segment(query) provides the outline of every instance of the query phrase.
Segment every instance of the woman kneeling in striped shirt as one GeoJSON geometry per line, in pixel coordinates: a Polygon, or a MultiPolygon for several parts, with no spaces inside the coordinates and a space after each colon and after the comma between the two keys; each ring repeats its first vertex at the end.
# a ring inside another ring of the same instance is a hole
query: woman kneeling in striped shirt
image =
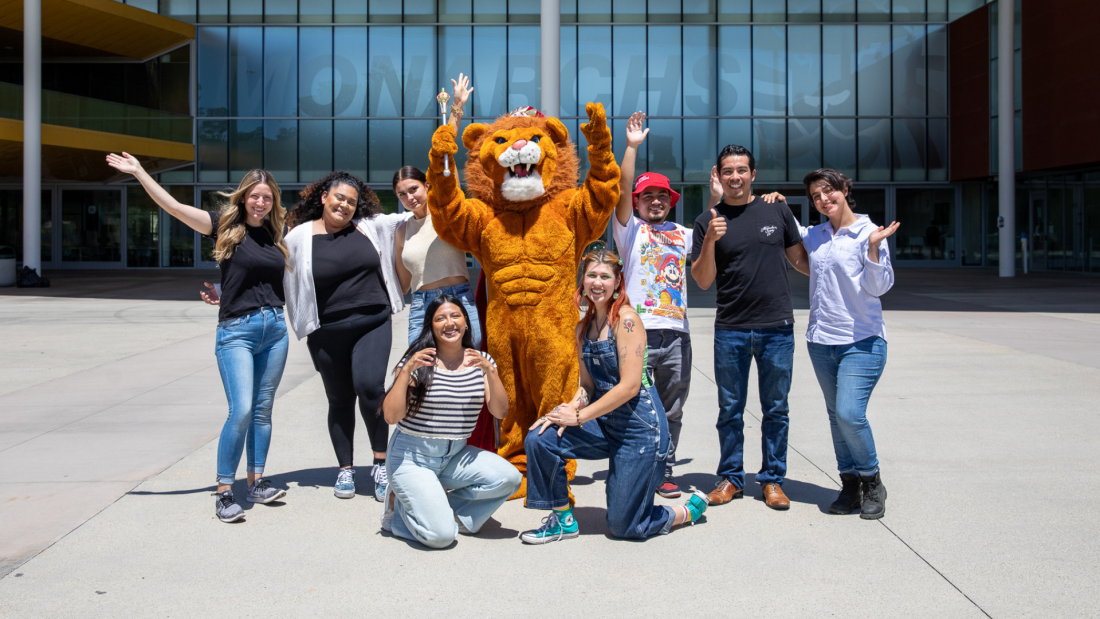
{"type": "Polygon", "coordinates": [[[475,535],[499,506],[518,489],[523,477],[514,466],[496,454],[465,444],[474,429],[483,403],[494,417],[502,419],[508,411],[508,398],[491,356],[473,349],[468,316],[460,298],[443,294],[427,304],[423,329],[395,368],[395,381],[382,404],[386,422],[398,425],[390,440],[386,465],[390,476],[381,528],[398,537],[416,541],[434,549],[449,546],[459,533],[475,535]]]}

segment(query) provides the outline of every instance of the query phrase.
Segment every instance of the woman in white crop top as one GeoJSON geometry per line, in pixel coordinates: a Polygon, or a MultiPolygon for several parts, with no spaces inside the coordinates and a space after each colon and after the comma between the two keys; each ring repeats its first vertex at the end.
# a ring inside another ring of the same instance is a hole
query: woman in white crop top
{"type": "MultiPolygon", "coordinates": [[[[425,173],[412,166],[405,166],[396,172],[393,179],[393,189],[401,204],[414,215],[396,231],[396,268],[403,292],[412,290],[412,297],[408,325],[408,340],[410,344],[419,336],[423,324],[425,307],[435,298],[442,295],[451,295],[460,299],[469,316],[474,349],[481,348],[481,331],[477,311],[466,265],[466,255],[438,238],[433,227],[427,204],[427,183],[425,173]]],[[[469,79],[460,73],[458,81],[453,80],[454,96],[449,121],[457,130],[463,113],[462,108],[473,89],[469,87],[469,79]]]]}

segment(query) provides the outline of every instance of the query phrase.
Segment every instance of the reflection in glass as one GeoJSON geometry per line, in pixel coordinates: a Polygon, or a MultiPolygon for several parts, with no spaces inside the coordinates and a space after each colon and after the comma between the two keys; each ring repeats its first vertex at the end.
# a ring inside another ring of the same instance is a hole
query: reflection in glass
{"type": "Polygon", "coordinates": [[[1083,191],[1084,205],[1084,222],[1082,227],[1083,233],[1082,243],[1085,250],[1085,260],[1084,271],[1092,273],[1100,272],[1100,188],[1092,186],[1086,186],[1083,191]]]}
{"type": "Polygon", "coordinates": [[[856,153],[856,119],[825,119],[823,123],[823,167],[838,170],[853,180],[857,178],[856,153]]]}
{"type": "Polygon", "coordinates": [[[683,16],[682,18],[685,23],[696,22],[711,22],[715,21],[715,14],[716,4],[715,0],[683,0],[682,6],[683,16]]]}
{"type": "Polygon", "coordinates": [[[368,97],[369,96],[369,116],[400,116],[402,108],[401,53],[401,27],[370,27],[369,32],[369,45],[370,53],[368,57],[370,64],[368,97]]]}
{"type": "MultiPolygon", "coordinates": [[[[411,165],[423,171],[429,169],[429,159],[428,154],[430,149],[432,136],[435,130],[441,123],[433,120],[404,120],[403,143],[404,149],[402,165],[411,165]]],[[[392,181],[392,174],[399,168],[395,167],[390,171],[392,181]]]]}
{"type": "Polygon", "coordinates": [[[613,31],[613,70],[614,116],[628,116],[635,111],[643,109],[646,104],[644,96],[646,89],[646,39],[645,27],[635,26],[614,26],[613,31]]]}
{"type": "Polygon", "coordinates": [[[753,96],[752,107],[754,116],[764,116],[785,115],[787,111],[786,90],[786,43],[785,28],[781,26],[753,26],[753,59],[752,70],[753,96]]]}
{"type": "Polygon", "coordinates": [[[871,21],[878,22],[890,21],[890,0],[857,0],[857,17],[858,21],[865,22],[871,21]]]}
{"type": "Polygon", "coordinates": [[[683,30],[684,98],[685,114],[695,116],[717,116],[717,93],[715,81],[716,68],[717,32],[715,26],[684,26],[683,30]]]}
{"type": "Polygon", "coordinates": [[[825,25],[822,31],[822,42],[823,108],[825,115],[838,116],[854,116],[856,112],[856,28],[852,25],[825,25]]]}
{"type": "Polygon", "coordinates": [[[523,106],[531,106],[536,108],[540,107],[541,67],[539,26],[509,26],[508,31],[508,110],[523,106]]]}
{"type": "Polygon", "coordinates": [[[752,43],[750,27],[745,26],[719,26],[718,72],[718,94],[719,116],[751,116],[751,90],[752,68],[751,47],[752,43]]]}
{"type": "Polygon", "coordinates": [[[680,0],[648,0],[647,6],[648,20],[651,23],[676,23],[681,21],[681,4],[680,0]]]}
{"type": "Polygon", "coordinates": [[[856,0],[822,0],[822,20],[828,22],[850,22],[855,20],[856,16],[856,0]]]}
{"type": "Polygon", "coordinates": [[[612,2],[613,15],[612,13],[612,21],[617,22],[646,22],[646,3],[617,0],[612,2]]]}
{"type": "Polygon", "coordinates": [[[890,26],[858,26],[857,79],[858,114],[865,116],[878,115],[886,116],[890,114],[890,26]]]}
{"type": "Polygon", "coordinates": [[[611,0],[577,0],[576,4],[577,10],[577,21],[583,23],[606,23],[611,21],[611,0]]]}
{"type": "MultiPolygon", "coordinates": [[[[711,156],[711,166],[716,165],[719,152],[727,145],[740,145],[752,150],[753,140],[752,119],[731,119],[721,118],[718,125],[718,144],[711,156]]],[[[710,166],[707,170],[709,180],[710,166]]]]}
{"type": "Polygon", "coordinates": [[[284,28],[264,28],[264,87],[265,117],[297,116],[297,69],[298,29],[293,27],[284,28]]]}
{"type": "MultiPolygon", "coordinates": [[[[446,86],[448,93],[453,94],[451,80],[457,80],[459,73],[463,73],[468,77],[472,75],[473,64],[472,47],[472,41],[473,29],[469,26],[449,26],[439,28],[440,74],[440,86],[446,86]]],[[[467,116],[473,112],[472,101],[464,111],[467,116]]]]}
{"type": "Polygon", "coordinates": [[[891,132],[889,119],[858,119],[858,177],[853,180],[866,181],[890,181],[890,166],[889,161],[891,132]]]}
{"type": "MultiPolygon", "coordinates": [[[[611,133],[613,137],[612,147],[615,160],[621,162],[625,154],[626,146],[625,133],[628,119],[624,118],[609,118],[608,120],[611,133]],[[613,139],[618,135],[620,139],[613,139]]],[[[650,143],[649,138],[638,147],[636,163],[636,173],[640,174],[648,170],[648,150],[650,143]]],[[[646,126],[651,129],[649,137],[654,136],[654,129],[653,120],[647,120],[646,126]]],[[[586,119],[580,121],[585,123],[586,119]]]]}
{"type": "Polygon", "coordinates": [[[648,120],[650,131],[646,141],[649,171],[664,174],[673,182],[682,180],[683,163],[682,158],[682,131],[680,119],[648,120]]]}
{"type": "Polygon", "coordinates": [[[681,86],[682,50],[680,38],[681,26],[650,26],[648,34],[648,70],[647,75],[648,105],[645,109],[651,114],[662,116],[681,116],[681,86]]]}
{"type": "Polygon", "coordinates": [[[702,213],[704,208],[708,203],[710,196],[709,187],[702,185],[686,185],[682,187],[681,198],[676,208],[673,212],[673,216],[677,217],[680,223],[689,229],[693,227],[695,221],[702,213]]]}
{"type": "Polygon", "coordinates": [[[510,111],[506,108],[506,82],[507,40],[505,27],[474,27],[474,67],[473,82],[474,116],[495,117],[510,111]]]}
{"type": "Polygon", "coordinates": [[[821,18],[821,0],[788,0],[787,5],[788,21],[795,22],[818,22],[821,18]]]}
{"type": "MultiPolygon", "coordinates": [[[[509,0],[508,11],[508,21],[512,23],[539,23],[540,19],[540,0],[509,0]]],[[[435,0],[426,0],[430,2],[435,0]]]]}
{"type": "MultiPolygon", "coordinates": [[[[263,4],[263,0],[233,0],[230,9],[230,22],[239,23],[254,23],[262,21],[263,4]]],[[[156,0],[152,0],[154,5],[150,12],[157,12],[156,4],[156,0]]]]}
{"type": "Polygon", "coordinates": [[[226,116],[228,111],[228,68],[227,64],[228,38],[228,29],[223,27],[206,27],[197,29],[198,38],[198,116],[226,116]]]}
{"type": "Polygon", "coordinates": [[[822,82],[821,28],[817,26],[797,26],[793,25],[788,27],[789,42],[788,47],[788,67],[790,106],[790,114],[801,116],[819,116],[822,112],[821,86],[822,82]]]}
{"type": "Polygon", "coordinates": [[[334,120],[333,168],[339,170],[345,170],[363,179],[367,179],[368,164],[367,151],[368,147],[367,120],[362,120],[334,120]]]}
{"type": "Polygon", "coordinates": [[[379,200],[380,205],[383,213],[392,214],[400,212],[404,212],[399,200],[394,191],[386,189],[375,189],[374,191],[379,200]]]}
{"type": "MultiPolygon", "coordinates": [[[[24,210],[22,197],[23,193],[21,189],[0,190],[0,245],[8,246],[15,250],[17,261],[23,262],[23,224],[22,217],[24,210]]],[[[41,262],[52,262],[51,250],[52,246],[52,209],[51,190],[41,192],[41,249],[41,262]]]]}
{"type": "Polygon", "coordinates": [[[264,120],[264,167],[275,178],[276,182],[282,184],[298,182],[297,167],[297,120],[264,120]]]}
{"type": "Polygon", "coordinates": [[[947,119],[943,118],[928,119],[928,152],[926,164],[928,169],[928,181],[947,181],[948,143],[948,128],[947,119]]]}
{"type": "Polygon", "coordinates": [[[822,167],[822,142],[821,119],[802,119],[788,118],[787,136],[788,140],[787,157],[789,169],[787,181],[800,182],[807,173],[822,167]]]}
{"type": "Polygon", "coordinates": [[[230,156],[229,162],[230,166],[229,177],[230,181],[241,178],[247,171],[263,167],[263,120],[229,120],[230,156]]]}
{"type": "Polygon", "coordinates": [[[560,63],[559,116],[573,116],[577,114],[577,56],[578,52],[577,29],[576,25],[563,25],[560,29],[560,63]]]}
{"type": "MultiPolygon", "coordinates": [[[[982,208],[982,183],[967,183],[962,185],[962,197],[961,214],[962,234],[960,247],[962,266],[982,266],[982,224],[981,220],[982,208]]],[[[1019,227],[1026,233],[1027,223],[1019,222],[1024,224],[1019,227]]]]}
{"type": "Polygon", "coordinates": [[[927,21],[948,21],[948,9],[947,11],[948,0],[928,0],[927,5],[927,21]]]}
{"type": "Polygon", "coordinates": [[[309,27],[299,29],[300,44],[299,55],[299,84],[298,91],[300,115],[306,117],[325,117],[332,116],[333,105],[332,27],[309,27]]]}
{"type": "Polygon", "coordinates": [[[265,14],[264,21],[268,23],[293,23],[297,22],[297,0],[264,0],[264,10],[265,14]]]}
{"type": "MultiPolygon", "coordinates": [[[[402,4],[396,2],[391,3],[398,6],[397,13],[400,15],[403,9],[405,23],[428,23],[437,21],[436,12],[436,0],[403,0],[402,4]]],[[[385,4],[387,3],[372,2],[372,9],[376,9],[379,4],[385,4]]]]}
{"type": "Polygon", "coordinates": [[[199,182],[225,182],[227,178],[228,164],[227,140],[228,126],[228,120],[201,120],[197,122],[199,182]]]}
{"type": "MultiPolygon", "coordinates": [[[[218,193],[223,190],[205,189],[200,192],[201,201],[199,207],[206,211],[219,211],[223,208],[224,202],[224,198],[218,193]]],[[[214,240],[209,236],[205,235],[200,235],[200,262],[207,263],[213,263],[214,240]]]]}
{"type": "Polygon", "coordinates": [[[224,23],[228,22],[228,0],[199,0],[199,23],[224,23]]]}
{"type": "Polygon", "coordinates": [[[1067,208],[1066,193],[1059,182],[1059,187],[1050,187],[1047,191],[1047,215],[1044,228],[1040,229],[1047,248],[1047,268],[1055,270],[1065,270],[1068,254],[1065,238],[1065,224],[1067,208]]]}
{"type": "Polygon", "coordinates": [[[507,17],[507,0],[474,0],[474,21],[488,23],[502,23],[506,21],[507,17]]]}
{"type": "Polygon", "coordinates": [[[754,22],[782,22],[786,20],[786,0],[753,0],[752,13],[752,18],[754,22]]]}
{"type": "Polygon", "coordinates": [[[303,182],[312,182],[322,177],[333,170],[333,143],[332,126],[333,120],[299,120],[299,142],[298,157],[300,177],[303,182]]]}
{"type": "Polygon", "coordinates": [[[897,188],[895,195],[897,220],[903,222],[895,236],[896,260],[955,260],[955,189],[921,189],[897,188]]]}
{"type": "Polygon", "coordinates": [[[894,180],[903,181],[925,180],[925,156],[926,132],[924,119],[904,119],[898,118],[893,121],[893,150],[894,180]]]}
{"type": "Polygon", "coordinates": [[[121,262],[121,192],[117,190],[62,190],[62,245],[61,258],[63,262],[121,262]]]}
{"type": "Polygon", "coordinates": [[[367,115],[367,58],[368,40],[366,27],[342,27],[334,29],[333,58],[334,91],[333,100],[333,115],[340,117],[361,117],[367,115]]]}
{"type": "Polygon", "coordinates": [[[925,25],[917,26],[893,26],[893,114],[901,116],[921,116],[926,114],[926,90],[927,74],[925,62],[925,25]]]}
{"type": "Polygon", "coordinates": [[[886,220],[885,211],[885,189],[869,189],[853,187],[850,194],[854,197],[855,203],[853,210],[859,214],[866,214],[874,224],[886,226],[889,222],[886,220]]]}
{"type": "Polygon", "coordinates": [[[160,14],[189,23],[195,23],[197,16],[197,0],[161,0],[160,5],[160,14]]]}
{"type": "Polygon", "coordinates": [[[333,21],[336,23],[364,23],[368,21],[367,10],[368,12],[367,0],[335,0],[334,5],[334,16],[333,21]]]}
{"type": "Polygon", "coordinates": [[[438,103],[435,98],[441,86],[437,86],[436,69],[436,44],[435,29],[431,27],[405,27],[403,40],[404,46],[404,116],[435,117],[439,115],[438,103]]]}
{"type": "Polygon", "coordinates": [[[585,105],[589,102],[600,102],[608,114],[612,114],[612,63],[611,26],[582,26],[577,28],[578,44],[576,87],[576,105],[574,115],[585,116],[585,105]]]}
{"type": "Polygon", "coordinates": [[[717,141],[719,133],[717,119],[697,119],[685,118],[683,122],[684,152],[684,181],[708,182],[711,168],[715,163],[716,157],[719,151],[717,141]]]}
{"type": "Polygon", "coordinates": [[[392,181],[393,173],[403,165],[401,150],[399,146],[402,142],[402,135],[401,120],[371,120],[369,124],[369,137],[370,141],[369,156],[369,182],[388,183],[392,181]]]}
{"type": "Polygon", "coordinates": [[[333,5],[332,0],[304,0],[300,2],[299,18],[299,22],[304,23],[328,23],[332,22],[333,16],[333,5]]]}
{"type": "Polygon", "coordinates": [[[471,23],[473,16],[473,4],[472,0],[440,0],[439,5],[439,18],[440,22],[449,23],[471,23]]]}
{"type": "Polygon", "coordinates": [[[757,181],[785,181],[787,176],[786,154],[786,127],[787,121],[783,119],[770,120],[766,119],[753,119],[753,145],[751,149],[755,157],[757,169],[757,181]]]}
{"type": "Polygon", "coordinates": [[[718,0],[719,4],[718,9],[718,20],[721,22],[738,22],[736,23],[749,22],[752,20],[752,0],[718,0]]]}
{"type": "Polygon", "coordinates": [[[263,116],[263,108],[261,80],[263,73],[263,29],[259,27],[236,27],[230,29],[229,44],[229,115],[236,116],[256,117],[263,116]]]}
{"type": "Polygon", "coordinates": [[[925,21],[926,17],[925,8],[925,0],[893,0],[893,20],[896,22],[904,22],[925,21]]]}
{"type": "Polygon", "coordinates": [[[159,267],[160,207],[152,200],[141,186],[127,186],[127,267],[159,267]]]}

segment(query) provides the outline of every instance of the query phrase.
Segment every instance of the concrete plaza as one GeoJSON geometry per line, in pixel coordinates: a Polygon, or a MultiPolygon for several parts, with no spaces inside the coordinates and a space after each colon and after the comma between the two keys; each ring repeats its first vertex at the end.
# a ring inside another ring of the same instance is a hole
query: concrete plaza
{"type": "MultiPolygon", "coordinates": [[[[643,543],[611,540],[603,520],[606,462],[581,462],[575,486],[582,537],[542,547],[525,547],[517,533],[537,526],[544,513],[507,502],[478,537],[462,537],[449,550],[429,551],[379,532],[381,505],[372,499],[368,465],[361,468],[356,499],[334,499],[335,459],[328,439],[324,391],[303,343],[294,341],[275,407],[273,441],[266,474],[289,495],[271,506],[244,504],[246,520],[227,526],[213,516],[215,447],[227,407],[212,349],[217,310],[198,301],[197,290],[212,274],[74,272],[53,274],[53,289],[0,291],[0,616],[419,616],[428,613],[450,616],[738,616],[1039,617],[1100,615],[1100,533],[1098,526],[1100,472],[1100,278],[1038,273],[1001,281],[992,270],[898,270],[898,285],[884,299],[889,340],[888,367],[871,400],[870,413],[889,497],[886,518],[873,522],[826,513],[839,488],[827,418],[804,342],[807,280],[792,272],[798,334],[792,394],[787,513],[768,510],[750,473],[746,499],[710,509],[701,523],[643,543]]],[[[689,295],[695,365],[676,474],[684,487],[712,489],[718,454],[712,344],[713,293],[693,289],[689,295]]],[[[759,411],[753,379],[746,417],[746,470],[755,471],[760,460],[759,411]]],[[[404,347],[407,312],[395,316],[392,360],[404,347]]],[[[359,455],[370,451],[360,424],[359,455]]]]}

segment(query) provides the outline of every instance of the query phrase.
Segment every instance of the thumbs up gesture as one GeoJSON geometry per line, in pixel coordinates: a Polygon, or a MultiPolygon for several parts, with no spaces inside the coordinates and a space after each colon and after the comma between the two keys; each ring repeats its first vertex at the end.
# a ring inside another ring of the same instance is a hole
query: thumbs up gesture
{"type": "Polygon", "coordinates": [[[718,214],[715,208],[711,208],[710,211],[712,219],[710,220],[704,241],[706,243],[713,243],[725,235],[726,231],[727,223],[726,219],[718,214]]]}

